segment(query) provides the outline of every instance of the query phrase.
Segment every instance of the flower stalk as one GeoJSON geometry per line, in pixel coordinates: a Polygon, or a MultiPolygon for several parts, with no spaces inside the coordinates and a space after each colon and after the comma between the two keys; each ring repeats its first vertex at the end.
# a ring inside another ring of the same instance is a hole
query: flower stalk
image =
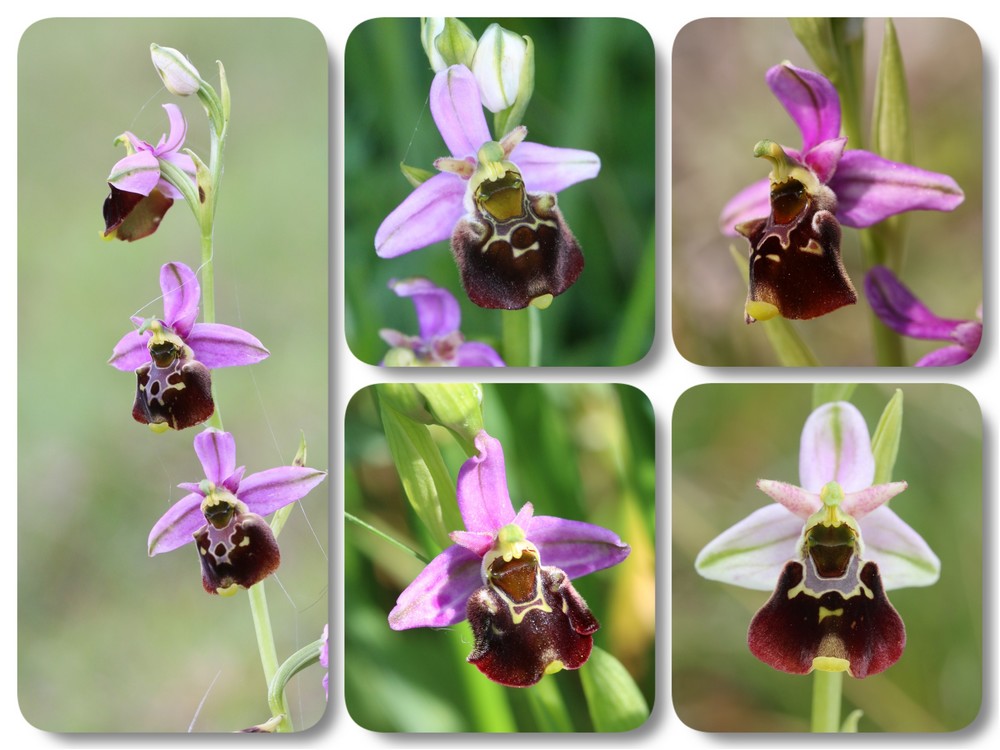
{"type": "Polygon", "coordinates": [[[818,670],[814,672],[811,723],[811,731],[815,733],[832,733],[839,732],[841,728],[840,716],[843,675],[843,671],[822,671],[818,670]]]}

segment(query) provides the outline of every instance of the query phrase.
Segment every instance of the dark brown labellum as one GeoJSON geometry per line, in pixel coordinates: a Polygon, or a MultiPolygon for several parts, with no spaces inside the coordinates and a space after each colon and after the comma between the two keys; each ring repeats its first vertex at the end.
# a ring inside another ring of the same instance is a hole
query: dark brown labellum
{"type": "MultiPolygon", "coordinates": [[[[748,302],[763,302],[774,306],[782,317],[793,319],[808,319],[817,317],[856,302],[857,295],[843,265],[840,254],[841,228],[835,216],[836,199],[831,190],[822,184],[815,195],[808,193],[799,181],[791,179],[785,183],[771,188],[771,216],[740,224],[737,228],[750,242],[748,302]]],[[[747,324],[755,321],[747,312],[747,324]]]]}
{"type": "Polygon", "coordinates": [[[884,671],[899,659],[905,646],[905,630],[902,620],[886,596],[876,564],[870,561],[862,563],[858,574],[858,565],[850,565],[843,580],[832,582],[828,589],[824,579],[805,575],[805,565],[797,560],[785,564],[774,593],[753,618],[748,633],[749,648],[756,657],[778,670],[804,675],[813,670],[816,657],[845,660],[852,677],[861,678],[884,671]]]}
{"type": "Polygon", "coordinates": [[[198,361],[182,357],[176,347],[169,343],[150,352],[154,360],[137,369],[137,389],[132,413],[135,420],[144,424],[167,424],[170,428],[178,430],[199,424],[211,417],[214,411],[214,401],[212,396],[210,371],[198,361]]]}
{"type": "Polygon", "coordinates": [[[458,265],[465,290],[474,303],[484,308],[520,309],[529,305],[533,299],[548,294],[558,296],[574,283],[583,269],[584,259],[578,243],[566,224],[557,206],[555,196],[548,193],[526,193],[519,173],[509,170],[501,180],[484,182],[476,193],[477,213],[458,222],[452,236],[452,251],[458,265]]]}
{"type": "MultiPolygon", "coordinates": [[[[489,679],[509,687],[525,687],[535,684],[557,661],[564,669],[577,669],[586,662],[592,649],[592,635],[599,628],[599,624],[562,570],[549,566],[538,568],[529,561],[524,565],[504,566],[501,575],[504,585],[508,583],[507,572],[518,580],[528,568],[537,570],[539,583],[534,599],[525,604],[511,602],[508,590],[484,586],[472,594],[467,605],[467,616],[475,636],[475,646],[468,658],[489,679]]],[[[520,581],[509,587],[520,599],[526,587],[520,581]]]]}
{"type": "Polygon", "coordinates": [[[280,563],[280,552],[272,531],[266,521],[259,515],[252,513],[233,513],[229,524],[220,529],[209,523],[197,531],[194,536],[202,568],[203,586],[208,593],[218,594],[220,589],[227,589],[234,585],[248,588],[259,582],[276,570],[280,563]]]}
{"type": "Polygon", "coordinates": [[[111,192],[104,202],[103,211],[106,226],[104,237],[113,237],[123,241],[132,241],[140,239],[154,233],[166,212],[172,205],[174,200],[167,197],[156,188],[147,196],[120,190],[109,183],[111,192]]]}

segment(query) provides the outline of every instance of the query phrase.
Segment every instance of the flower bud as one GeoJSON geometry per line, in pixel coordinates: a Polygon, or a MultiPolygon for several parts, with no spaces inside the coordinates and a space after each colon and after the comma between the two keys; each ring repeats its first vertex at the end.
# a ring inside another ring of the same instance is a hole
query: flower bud
{"type": "Polygon", "coordinates": [[[176,96],[187,96],[197,93],[201,87],[202,80],[198,71],[182,53],[175,49],[166,47],[161,47],[155,44],[150,44],[150,51],[153,64],[168,91],[176,96]]]}
{"type": "Polygon", "coordinates": [[[472,64],[472,70],[478,82],[483,103],[486,108],[495,113],[511,108],[518,98],[522,76],[528,56],[528,44],[525,38],[494,23],[487,28],[480,39],[472,64]]]}
{"type": "Polygon", "coordinates": [[[439,72],[455,64],[459,64],[471,67],[476,48],[476,39],[467,26],[456,18],[430,17],[421,19],[421,42],[433,70],[439,72]]]}

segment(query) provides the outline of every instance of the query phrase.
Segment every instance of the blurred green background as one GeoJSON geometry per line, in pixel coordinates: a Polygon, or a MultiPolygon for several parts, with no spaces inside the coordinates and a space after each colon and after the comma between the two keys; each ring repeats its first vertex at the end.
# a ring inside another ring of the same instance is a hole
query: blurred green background
{"type": "MultiPolygon", "coordinates": [[[[768,165],[752,157],[753,145],[765,137],[796,149],[802,145],[798,129],[765,84],[765,70],[785,60],[814,71],[816,67],[783,19],[701,19],[684,26],[675,40],[672,58],[672,183],[673,334],[679,353],[694,363],[708,365],[777,365],[762,322],[747,327],[742,318],[747,289],[728,250],[732,244],[744,258],[749,248],[745,239],[723,237],[717,225],[722,206],[740,189],[767,176],[768,165]]],[[[970,26],[953,19],[894,19],[909,86],[914,165],[953,176],[965,192],[965,201],[953,212],[911,212],[905,215],[908,227],[901,278],[934,311],[944,317],[972,320],[983,294],[983,163],[982,52],[978,38],[970,26]]],[[[857,304],[813,320],[791,322],[824,365],[874,365],[871,313],[863,292],[863,270],[857,229],[843,228],[842,258],[860,298],[857,304]]],[[[884,24],[882,19],[865,20],[865,55],[864,134],[869,139],[872,96],[884,24]]],[[[904,361],[911,364],[941,343],[905,340],[904,361]]]]}
{"type": "MultiPolygon", "coordinates": [[[[183,50],[207,80],[218,88],[217,59],[224,62],[232,94],[232,117],[215,231],[217,320],[250,330],[271,350],[271,357],[259,365],[213,372],[224,425],[236,438],[238,463],[251,473],[292,461],[302,429],[308,441],[310,466],[328,468],[328,242],[328,60],[325,40],[313,26],[295,20],[56,19],[39,22],[25,32],[19,49],[18,112],[18,468],[18,679],[21,712],[34,726],[54,731],[186,731],[197,714],[194,730],[230,731],[259,723],[270,715],[245,591],[226,600],[203,593],[194,545],[149,560],[145,551],[149,528],[182,492],[175,485],[204,476],[191,445],[198,428],[158,436],[131,419],[136,377],[106,365],[114,344],[130,329],[129,315],[162,315],[158,275],[161,264],[178,259],[195,268],[200,264],[199,234],[190,209],[179,201],[154,235],[132,244],[101,240],[107,173],[125,151],[112,142],[126,128],[154,144],[168,126],[162,103],[177,102],[189,120],[187,146],[208,158],[207,122],[197,98],[178,99],[166,93],[148,58],[150,42],[183,50]]],[[[280,659],[319,637],[327,618],[328,485],[321,485],[292,514],[280,537],[283,565],[267,586],[280,659]]],[[[290,684],[291,712],[298,729],[314,724],[326,707],[318,668],[307,670],[290,684]]]]}
{"type": "MultiPolygon", "coordinates": [[[[586,266],[577,283],[541,314],[544,340],[542,365],[618,365],[635,363],[647,353],[652,343],[655,294],[655,127],[654,54],[651,39],[641,25],[622,19],[496,19],[504,27],[533,39],[536,56],[536,88],[524,119],[530,142],[594,151],[603,160],[598,178],[574,185],[559,195],[560,209],[583,250],[586,266]]],[[[448,155],[426,104],[433,75],[419,39],[419,19],[374,19],[358,26],[347,41],[345,67],[345,323],[349,348],[364,362],[379,363],[388,347],[377,335],[383,327],[415,334],[417,327],[412,301],[397,298],[386,286],[390,279],[422,275],[455,294],[461,304],[465,337],[497,344],[501,331],[499,311],[478,308],[464,295],[447,241],[389,260],[375,256],[374,235],[381,222],[412,190],[399,171],[400,162],[432,171],[435,158],[448,155]]],[[[463,18],[477,38],[492,20],[463,18]]]]}
{"type": "MultiPolygon", "coordinates": [[[[696,554],[716,535],[771,501],[754,486],[762,478],[799,483],[798,459],[801,430],[812,409],[812,386],[784,385],[704,385],[688,390],[678,401],[673,415],[672,694],[677,715],[690,727],[705,731],[808,731],[813,679],[779,672],[758,661],[747,649],[747,629],[752,616],[770,594],[700,578],[693,567],[696,554]]],[[[975,397],[957,386],[904,384],[904,412],[901,441],[893,479],[908,481],[908,490],[892,501],[892,509],[923,536],[941,560],[941,579],[931,587],[898,589],[888,592],[907,629],[907,645],[900,661],[881,674],[861,680],[844,677],[844,715],[856,708],[864,710],[859,731],[932,732],[962,730],[976,718],[981,706],[983,669],[982,628],[983,550],[982,415],[975,397]]],[[[873,430],[895,387],[862,384],[851,399],[873,430]]]]}
{"type": "MultiPolygon", "coordinates": [[[[530,500],[536,513],[586,521],[612,529],[633,549],[622,564],[573,581],[602,625],[593,642],[625,664],[652,709],[655,695],[655,506],[654,424],[651,404],[640,391],[626,386],[553,384],[547,385],[483,385],[485,429],[503,444],[509,490],[516,510],[530,500]]],[[[515,729],[538,732],[545,726],[533,715],[527,689],[504,688],[490,682],[465,661],[473,642],[466,622],[444,629],[389,630],[387,616],[398,596],[424,566],[418,560],[348,520],[345,531],[345,697],[351,717],[363,727],[379,731],[455,732],[484,730],[511,713],[515,729]]],[[[437,553],[405,497],[380,424],[373,388],[358,392],[348,406],[345,437],[346,465],[346,511],[432,558],[437,553]]],[[[580,673],[592,666],[586,663],[579,672],[564,671],[550,677],[567,706],[568,719],[576,731],[592,730],[581,686],[580,673]]],[[[450,434],[440,429],[438,443],[453,478],[466,457],[450,434]]]]}

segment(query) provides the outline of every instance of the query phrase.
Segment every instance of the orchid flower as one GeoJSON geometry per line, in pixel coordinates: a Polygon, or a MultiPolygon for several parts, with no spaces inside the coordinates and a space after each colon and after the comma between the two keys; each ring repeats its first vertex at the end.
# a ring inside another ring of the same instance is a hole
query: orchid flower
{"type": "Polygon", "coordinates": [[[888,160],[862,149],[845,150],[847,138],[840,136],[841,116],[839,97],[833,84],[820,74],[785,63],[771,68],[766,75],[767,84],[799,128],[804,143],[800,151],[766,141],[758,142],[753,155],[771,160],[773,167],[770,178],[748,186],[731,199],[723,209],[719,223],[724,234],[746,236],[751,244],[750,281],[746,313],[747,323],[780,315],[787,318],[813,318],[856,301],[856,294],[840,259],[840,224],[856,228],[868,227],[898,213],[914,210],[952,210],[964,200],[964,194],[952,177],[888,160]]]}
{"type": "Polygon", "coordinates": [[[534,516],[532,503],[526,503],[516,515],[508,492],[502,446],[483,430],[474,441],[479,454],[464,462],[457,479],[457,500],[466,530],[451,533],[454,544],[435,557],[400,595],[388,619],[393,630],[421,627],[447,627],[468,618],[476,640],[469,658],[489,679],[514,688],[536,684],[544,675],[564,669],[577,669],[588,660],[592,646],[592,635],[600,626],[569,580],[617,564],[626,558],[631,549],[611,531],[591,524],[546,516],[534,516]]]}
{"type": "MultiPolygon", "coordinates": [[[[327,623],[324,627],[321,639],[322,643],[320,650],[319,663],[325,669],[329,670],[329,653],[328,632],[329,626],[327,623]]],[[[329,671],[327,671],[322,678],[322,683],[327,701],[329,696],[329,671]]]]}
{"type": "Polygon", "coordinates": [[[846,671],[859,678],[883,671],[897,661],[905,643],[905,628],[884,592],[890,589],[934,584],[940,575],[940,562],[923,539],[884,503],[907,488],[905,481],[874,485],[875,463],[865,419],[850,402],[827,403],[812,412],[803,429],[800,453],[800,486],[764,479],[756,485],[776,502],[758,510],[715,538],[699,554],[694,565],[702,576],[752,589],[775,591],[751,622],[748,637],[749,650],[766,664],[786,672],[804,674],[813,670],[846,671]]]}
{"type": "Polygon", "coordinates": [[[214,413],[210,369],[252,364],[269,357],[269,352],[254,336],[238,328],[218,323],[196,323],[201,289],[193,271],[183,263],[174,262],[163,265],[159,276],[164,304],[164,319],[132,317],[132,321],[139,328],[124,335],[115,346],[108,364],[122,371],[136,371],[137,391],[133,407],[133,418],[142,424],[161,425],[180,430],[207,420],[214,413]]]}
{"type": "Polygon", "coordinates": [[[115,238],[125,241],[141,239],[155,232],[164,215],[176,199],[183,198],[181,191],[162,176],[160,162],[168,162],[195,180],[196,171],[192,156],[180,153],[186,134],[187,124],[180,109],[175,104],[163,104],[169,119],[169,134],[161,137],[156,147],[127,131],[115,141],[125,145],[128,155],[115,164],[108,178],[111,193],[105,201],[103,211],[106,224],[104,235],[107,239],[115,238]]]}
{"type": "Polygon", "coordinates": [[[235,442],[231,434],[209,428],[195,437],[194,448],[204,470],[205,479],[196,483],[183,483],[178,486],[189,493],[174,504],[154,526],[149,535],[148,552],[151,557],[196,541],[202,569],[203,586],[208,593],[227,595],[235,593],[238,585],[248,589],[278,568],[280,553],[273,533],[263,517],[303,497],[325,478],[327,472],[302,466],[284,466],[266,470],[244,477],[245,467],[236,467],[235,442]]]}
{"type": "Polygon", "coordinates": [[[419,185],[382,223],[375,236],[376,253],[383,258],[396,257],[451,237],[453,251],[465,290],[475,304],[489,308],[520,309],[538,299],[541,306],[566,290],[577,278],[583,267],[583,256],[556,205],[555,193],[583,180],[594,178],[600,170],[600,159],[592,152],[546,146],[524,141],[527,130],[518,126],[496,143],[488,131],[475,75],[464,65],[454,65],[436,74],[430,92],[430,111],[451,155],[434,162],[440,172],[419,185]]]}
{"type": "Polygon", "coordinates": [[[461,313],[458,302],[451,293],[423,278],[414,278],[399,281],[392,279],[388,285],[399,297],[411,297],[416,309],[420,336],[408,336],[392,329],[381,329],[380,337],[395,349],[387,356],[385,364],[391,365],[410,364],[421,366],[448,366],[471,367],[483,366],[502,367],[504,362],[493,348],[483,343],[466,341],[459,330],[461,313]]]}
{"type": "Polygon", "coordinates": [[[901,335],[913,338],[950,341],[950,345],[929,353],[916,362],[916,366],[953,366],[969,360],[977,351],[982,337],[982,306],[977,307],[977,320],[962,320],[942,318],[931,312],[887,267],[875,266],[867,274],[865,280],[865,291],[874,312],[885,325],[901,335]]]}

